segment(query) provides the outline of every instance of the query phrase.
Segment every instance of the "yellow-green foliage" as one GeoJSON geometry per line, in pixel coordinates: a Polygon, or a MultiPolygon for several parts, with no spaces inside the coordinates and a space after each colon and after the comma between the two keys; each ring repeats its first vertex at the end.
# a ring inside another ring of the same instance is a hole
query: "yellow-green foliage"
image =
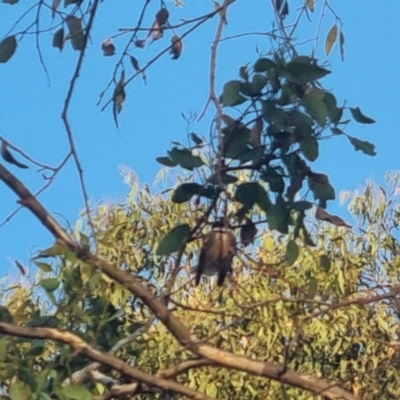
{"type": "MultiPolygon", "coordinates": [[[[387,293],[397,284],[400,264],[398,186],[399,176],[390,177],[387,191],[371,182],[362,193],[344,195],[350,202],[350,210],[355,218],[352,229],[340,228],[309,219],[316,247],[306,246],[301,240],[276,234],[260,226],[256,243],[244,250],[240,245],[234,268],[237,284],[217,288],[211,279],[194,288],[190,268],[196,265],[199,241],[191,242],[182,260],[177,278],[170,292],[170,310],[201,340],[206,340],[218,347],[259,360],[287,363],[288,368],[308,373],[340,385],[364,399],[396,399],[400,397],[400,360],[398,354],[400,308],[390,299],[359,305],[353,301],[387,293]]],[[[58,255],[45,278],[54,277],[61,283],[51,299],[52,306],[46,310],[51,325],[74,331],[103,351],[108,351],[121,339],[134,335],[132,340],[116,352],[118,356],[147,372],[155,373],[191,357],[157,319],[143,334],[135,336],[135,332],[152,317],[145,307],[128,292],[96,271],[93,266],[81,263],[67,253],[58,255]]],[[[94,219],[100,256],[135,275],[157,295],[162,295],[175,266],[176,256],[158,257],[155,253],[158,243],[169,230],[179,223],[194,224],[199,214],[188,204],[176,205],[142,188],[123,205],[101,205],[94,219]]],[[[39,374],[55,377],[52,384],[61,394],[60,384],[68,375],[88,364],[86,359],[70,352],[63,346],[41,342],[41,346],[2,337],[0,347],[8,353],[2,356],[0,374],[7,387],[17,381],[29,384],[23,374],[16,378],[15,371],[30,371],[30,380],[41,383],[40,390],[47,391],[50,383],[39,374]]],[[[180,375],[177,380],[219,399],[310,399],[313,395],[300,389],[284,386],[278,382],[232,370],[213,367],[201,367],[180,375]]],[[[26,298],[17,290],[7,298],[8,308],[16,322],[42,323],[44,316],[39,314],[31,295],[26,298]],[[19,302],[27,305],[22,314],[19,302]]],[[[102,385],[85,382],[86,389],[93,394],[106,390],[102,385]]],[[[161,393],[150,398],[165,398],[161,393]]],[[[86,239],[76,231],[81,241],[86,239]]],[[[105,371],[117,378],[117,373],[105,371]]]]}

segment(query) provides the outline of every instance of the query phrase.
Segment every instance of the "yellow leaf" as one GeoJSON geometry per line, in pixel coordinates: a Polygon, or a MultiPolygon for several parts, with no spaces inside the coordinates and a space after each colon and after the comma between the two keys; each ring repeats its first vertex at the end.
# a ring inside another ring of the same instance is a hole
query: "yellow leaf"
{"type": "Polygon", "coordinates": [[[315,5],[314,0],[307,0],[307,6],[310,10],[311,11],[313,12],[314,10],[315,5]]]}
{"type": "Polygon", "coordinates": [[[325,44],[325,49],[326,55],[329,55],[336,41],[338,32],[338,28],[336,24],[334,24],[328,33],[325,44]]]}

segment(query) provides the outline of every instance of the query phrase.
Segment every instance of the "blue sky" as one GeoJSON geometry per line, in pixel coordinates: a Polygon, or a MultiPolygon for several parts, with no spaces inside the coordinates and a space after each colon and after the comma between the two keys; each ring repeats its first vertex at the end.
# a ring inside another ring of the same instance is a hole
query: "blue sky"
{"type": "MultiPolygon", "coordinates": [[[[161,167],[153,160],[167,151],[172,140],[185,141],[187,126],[180,113],[201,112],[208,97],[208,74],[210,42],[215,32],[215,20],[206,23],[184,41],[184,51],[179,61],[172,61],[166,55],[147,71],[147,86],[139,77],[127,88],[127,100],[119,119],[120,129],[116,131],[110,107],[103,113],[96,105],[99,95],[110,79],[118,56],[104,58],[100,49],[102,41],[122,27],[134,27],[139,9],[134,1],[120,0],[117,8],[112,1],[103,2],[94,29],[91,43],[72,103],[70,117],[91,200],[96,204],[101,201],[112,202],[125,197],[129,190],[118,170],[119,165],[131,166],[142,182],[151,183],[161,167]]],[[[400,70],[396,39],[399,35],[400,8],[395,0],[387,0],[384,7],[376,2],[364,0],[360,9],[360,2],[334,2],[335,11],[342,18],[346,40],[346,62],[341,62],[337,46],[329,58],[333,73],[324,81],[327,88],[332,88],[339,102],[347,100],[349,106],[357,106],[378,122],[374,125],[351,124],[345,132],[376,145],[378,156],[371,157],[355,152],[344,136],[321,144],[319,160],[313,170],[327,173],[337,190],[353,190],[362,186],[367,178],[382,182],[386,171],[400,169],[400,140],[396,131],[399,109],[397,95],[400,91],[400,70]]],[[[44,58],[51,77],[50,86],[39,62],[32,35],[23,38],[14,57],[6,64],[0,64],[0,134],[42,163],[56,165],[67,152],[67,140],[60,116],[66,91],[78,56],[68,43],[62,53],[51,47],[51,36],[43,33],[41,40],[44,58]]],[[[29,212],[22,210],[9,222],[0,228],[0,277],[6,273],[17,274],[12,262],[16,258],[27,264],[34,252],[51,244],[51,238],[29,212]]],[[[83,203],[75,166],[71,161],[40,199],[50,211],[62,214],[73,224],[82,208],[83,203]]],[[[222,41],[219,55],[218,78],[219,89],[228,80],[237,78],[239,67],[257,59],[256,48],[265,53],[271,46],[265,35],[222,41]]],[[[238,0],[232,7],[224,37],[244,32],[269,30],[273,21],[270,2],[238,0]]],[[[187,7],[178,9],[169,1],[172,22],[212,11],[212,2],[204,0],[186,0],[187,7]]],[[[25,9],[24,2],[15,6],[0,4],[0,37],[4,36],[12,24],[25,9]]],[[[0,224],[16,207],[16,198],[5,186],[0,185],[0,224]]],[[[144,50],[135,49],[132,53],[143,65],[169,43],[169,34],[144,50]]],[[[10,167],[34,192],[43,184],[40,174],[32,167],[28,170],[16,170],[10,167]]],[[[302,40],[314,36],[319,15],[318,6],[312,22],[304,21],[298,33],[302,40]]],[[[208,113],[201,123],[189,129],[207,135],[212,114],[208,113]]],[[[149,26],[160,2],[151,1],[145,26],[149,26]]],[[[334,21],[334,17],[327,14],[321,31],[323,38],[334,21]]],[[[14,31],[21,32],[35,17],[30,13],[14,31]]],[[[336,203],[329,210],[347,216],[345,207],[336,203]]],[[[115,41],[117,52],[123,48],[126,39],[122,36],[115,41]]],[[[41,20],[42,28],[50,27],[51,20],[49,15],[41,20]]],[[[318,56],[324,61],[321,42],[318,56]]],[[[132,71],[131,66],[126,62],[128,77],[132,71]]]]}

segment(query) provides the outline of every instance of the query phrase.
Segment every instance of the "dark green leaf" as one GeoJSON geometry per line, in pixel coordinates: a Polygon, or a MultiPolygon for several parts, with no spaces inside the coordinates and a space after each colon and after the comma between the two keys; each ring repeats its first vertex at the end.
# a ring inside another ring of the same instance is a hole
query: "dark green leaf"
{"type": "Polygon", "coordinates": [[[173,161],[168,157],[164,156],[165,157],[157,157],[156,160],[159,163],[165,166],[170,167],[174,167],[178,165],[180,165],[179,164],[173,161]]]}
{"type": "Polygon", "coordinates": [[[13,321],[13,317],[8,308],[0,305],[0,321],[3,322],[12,323],[13,321]]]}
{"type": "Polygon", "coordinates": [[[313,63],[302,62],[297,60],[298,61],[293,61],[287,64],[284,71],[282,71],[282,75],[290,81],[301,85],[313,81],[317,80],[331,73],[331,71],[325,69],[313,63]]]}
{"type": "Polygon", "coordinates": [[[363,141],[354,137],[347,135],[348,138],[351,143],[356,151],[361,151],[365,154],[367,155],[374,156],[377,154],[375,150],[375,145],[367,141],[363,141]]]}
{"type": "Polygon", "coordinates": [[[240,235],[241,243],[245,246],[249,245],[250,244],[254,241],[255,236],[257,233],[257,229],[254,223],[249,219],[247,219],[246,223],[243,225],[240,231],[240,235]]]}
{"type": "Polygon", "coordinates": [[[0,42],[0,63],[4,63],[8,62],[15,52],[17,47],[17,42],[16,37],[13,35],[7,37],[0,42]]]}
{"type": "Polygon", "coordinates": [[[289,240],[287,244],[286,251],[286,260],[288,265],[290,266],[294,264],[294,263],[297,259],[299,255],[299,250],[298,246],[294,240],[289,240]]]}
{"type": "Polygon", "coordinates": [[[175,203],[183,203],[189,201],[192,197],[194,195],[199,194],[202,188],[202,186],[196,183],[184,183],[177,187],[174,192],[172,196],[172,201],[175,203]]]}
{"type": "Polygon", "coordinates": [[[222,183],[227,184],[235,183],[239,180],[238,179],[236,176],[228,174],[224,172],[220,174],[222,175],[220,177],[218,173],[214,173],[208,180],[208,182],[213,184],[218,185],[219,183],[219,179],[221,179],[222,183]]]}
{"type": "Polygon", "coordinates": [[[304,106],[306,110],[317,122],[322,128],[325,124],[328,114],[327,109],[324,100],[324,92],[316,89],[311,92],[303,96],[302,101],[304,106]]]}
{"type": "Polygon", "coordinates": [[[277,64],[273,61],[267,58],[259,58],[261,59],[257,60],[254,66],[254,72],[268,72],[268,70],[277,68],[277,64]]]}
{"type": "Polygon", "coordinates": [[[332,93],[328,92],[324,93],[323,101],[325,104],[327,112],[328,117],[330,118],[333,123],[336,123],[337,113],[337,102],[335,97],[332,93]]]}
{"type": "Polygon", "coordinates": [[[58,287],[60,282],[59,281],[58,279],[54,278],[47,278],[43,279],[39,282],[40,284],[46,291],[51,292],[55,291],[58,287]]]}
{"type": "Polygon", "coordinates": [[[269,183],[269,187],[272,192],[281,193],[283,193],[285,185],[282,175],[274,168],[268,168],[266,172],[262,175],[263,180],[264,180],[269,183]]]}
{"type": "Polygon", "coordinates": [[[256,96],[260,94],[263,88],[264,88],[268,81],[268,79],[265,75],[261,74],[255,74],[253,77],[252,82],[245,82],[240,84],[240,92],[246,95],[247,96],[256,96]]]}
{"type": "Polygon", "coordinates": [[[303,234],[303,239],[305,244],[312,247],[315,247],[316,245],[313,241],[307,229],[303,226],[301,230],[303,234]]]}
{"type": "Polygon", "coordinates": [[[61,52],[64,46],[64,29],[62,28],[60,28],[53,36],[52,46],[56,48],[59,48],[61,52]]]}
{"type": "Polygon", "coordinates": [[[171,229],[166,235],[160,242],[157,249],[157,255],[163,256],[167,256],[174,252],[180,250],[183,244],[189,236],[190,232],[190,228],[188,224],[180,224],[171,229]]]}
{"type": "Polygon", "coordinates": [[[12,5],[17,4],[19,0],[2,0],[3,3],[12,5]]]}
{"type": "Polygon", "coordinates": [[[315,161],[318,157],[319,154],[318,143],[314,136],[306,136],[301,140],[300,145],[300,149],[307,160],[311,161],[315,161]]]}
{"type": "Polygon", "coordinates": [[[288,114],[280,108],[276,107],[275,101],[269,100],[262,102],[262,115],[265,121],[270,123],[274,123],[278,129],[283,129],[287,128],[289,119],[288,114]]]}
{"type": "MultiPolygon", "coordinates": [[[[323,200],[321,201],[334,200],[335,198],[335,193],[334,189],[329,182],[329,180],[325,181],[320,181],[317,176],[316,178],[312,176],[308,178],[308,182],[310,189],[313,193],[314,197],[314,199],[323,200]]],[[[324,175],[322,174],[317,174],[320,175],[324,175]]]]}
{"type": "Polygon", "coordinates": [[[319,257],[319,264],[322,269],[327,272],[330,270],[331,266],[330,260],[328,256],[324,254],[319,257]]]}
{"type": "Polygon", "coordinates": [[[312,133],[313,132],[312,127],[314,123],[314,120],[308,115],[297,110],[293,110],[289,115],[290,124],[295,126],[295,127],[299,128],[304,135],[308,135],[312,133]]]}
{"type": "Polygon", "coordinates": [[[246,98],[240,94],[240,88],[241,82],[237,80],[233,80],[226,83],[223,88],[222,98],[222,102],[223,106],[235,106],[240,104],[247,100],[246,99],[246,98]]]}
{"type": "Polygon", "coordinates": [[[133,56],[130,56],[130,59],[132,66],[136,72],[140,71],[140,68],[138,60],[133,56]]]}
{"type": "Polygon", "coordinates": [[[267,213],[272,203],[264,187],[259,184],[258,185],[258,193],[256,201],[256,203],[263,211],[267,213]]]}
{"type": "Polygon", "coordinates": [[[250,130],[246,128],[241,128],[239,129],[232,129],[224,130],[225,133],[223,138],[224,142],[224,156],[228,158],[239,159],[246,153],[250,150],[250,130]]]}
{"type": "Polygon", "coordinates": [[[256,182],[246,182],[237,186],[235,194],[235,200],[243,204],[246,208],[250,209],[256,203],[259,193],[259,184],[256,182]]]}
{"type": "Polygon", "coordinates": [[[288,234],[288,229],[289,217],[288,212],[283,206],[279,205],[271,205],[268,210],[267,215],[268,223],[270,231],[274,229],[284,234],[288,234]]]}
{"type": "Polygon", "coordinates": [[[357,108],[350,108],[351,113],[354,120],[360,123],[367,124],[372,124],[376,122],[375,120],[369,117],[364,115],[361,111],[359,107],[355,107],[357,108]]]}
{"type": "Polygon", "coordinates": [[[193,141],[196,145],[201,145],[203,144],[203,140],[197,135],[195,133],[191,133],[190,136],[193,141]]]}
{"type": "Polygon", "coordinates": [[[187,149],[178,149],[177,147],[173,147],[168,153],[168,154],[172,161],[178,164],[185,169],[192,170],[205,164],[199,156],[193,155],[191,151],[187,149]]]}
{"type": "Polygon", "coordinates": [[[293,210],[300,211],[304,211],[312,208],[313,204],[311,202],[305,201],[296,201],[298,202],[294,202],[292,206],[293,210]]]}

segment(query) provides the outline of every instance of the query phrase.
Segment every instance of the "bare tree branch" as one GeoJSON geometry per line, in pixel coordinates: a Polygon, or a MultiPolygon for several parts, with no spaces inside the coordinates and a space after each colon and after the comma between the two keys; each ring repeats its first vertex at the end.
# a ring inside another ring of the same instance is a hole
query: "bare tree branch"
{"type": "Polygon", "coordinates": [[[62,331],[54,328],[34,327],[26,327],[8,323],[0,322],[0,332],[13,336],[31,338],[48,339],[64,343],[72,347],[77,353],[81,353],[92,360],[111,367],[116,370],[137,380],[164,390],[173,391],[197,400],[212,400],[213,398],[189,388],[174,381],[150,375],[139,370],[129,365],[120,359],[112,355],[103,353],[94,348],[77,336],[67,331],[62,331]]]}

